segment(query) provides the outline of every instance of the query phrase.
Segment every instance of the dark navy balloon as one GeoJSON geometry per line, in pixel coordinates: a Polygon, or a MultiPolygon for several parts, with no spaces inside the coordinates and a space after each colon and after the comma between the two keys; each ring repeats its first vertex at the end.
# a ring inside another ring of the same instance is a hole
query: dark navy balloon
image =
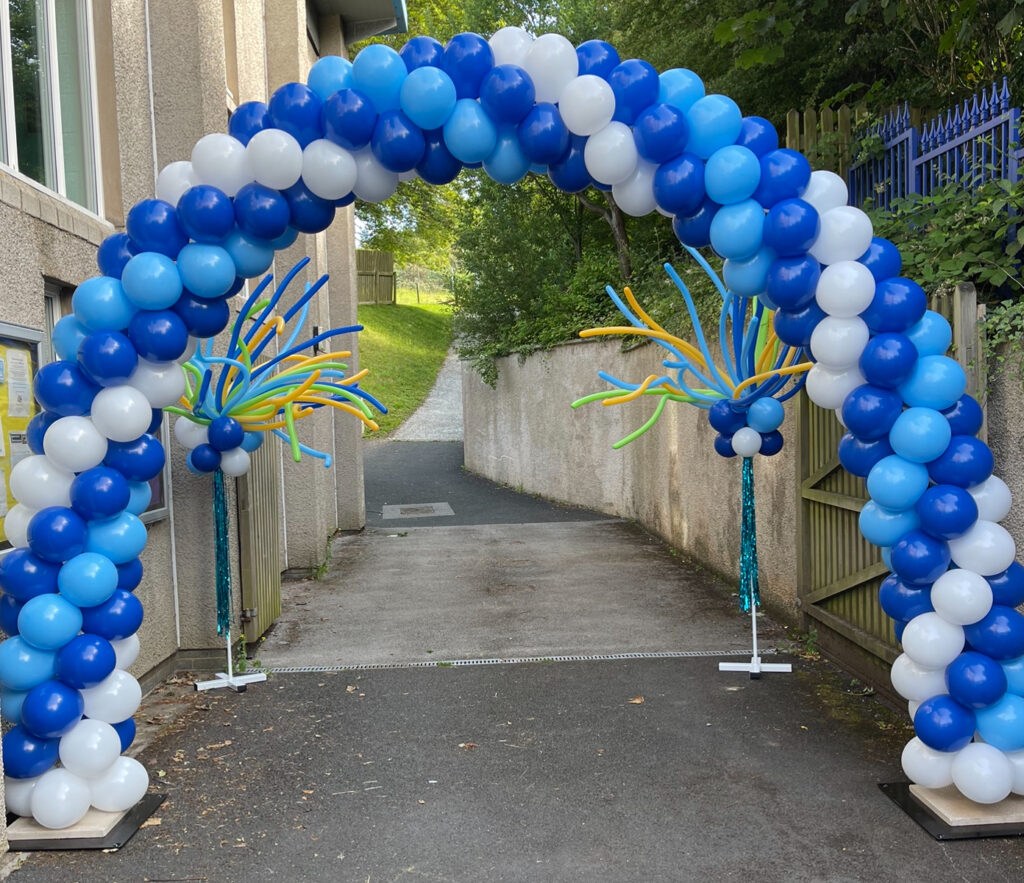
{"type": "Polygon", "coordinates": [[[1007,689],[1007,678],[1002,666],[996,661],[987,655],[973,651],[968,651],[959,655],[946,669],[946,678],[949,694],[958,702],[967,708],[980,709],[993,704],[1001,698],[1007,689]]]}
{"type": "Polygon", "coordinates": [[[183,194],[177,205],[178,218],[182,226],[191,238],[197,242],[214,244],[222,241],[232,232],[235,222],[235,214],[232,204],[232,199],[219,189],[210,185],[201,184],[192,187],[183,194]]]}
{"type": "Polygon", "coordinates": [[[116,565],[118,574],[117,589],[127,591],[132,591],[140,585],[143,575],[143,566],[139,558],[135,558],[125,563],[116,565]]]}
{"type": "Polygon", "coordinates": [[[280,192],[255,182],[242,186],[235,197],[232,219],[244,233],[261,240],[270,241],[282,236],[288,229],[291,215],[287,201],[280,192]]]}
{"type": "Polygon", "coordinates": [[[92,607],[82,608],[83,630],[86,634],[98,635],[110,641],[120,640],[134,634],[141,625],[143,618],[143,608],[139,599],[128,591],[115,589],[111,597],[105,603],[92,607]]]}
{"type": "Polygon", "coordinates": [[[284,192],[291,215],[290,226],[303,233],[318,233],[328,228],[334,220],[336,210],[333,202],[321,198],[312,193],[301,179],[284,192]]]}
{"type": "Polygon", "coordinates": [[[919,321],[927,310],[927,297],[922,287],[912,280],[900,277],[891,277],[878,283],[871,304],[860,315],[872,332],[903,332],[919,321]]]}
{"type": "Polygon", "coordinates": [[[898,276],[902,268],[902,258],[899,250],[891,241],[878,237],[874,237],[866,252],[857,260],[869,269],[877,282],[890,278],[898,276]]]}
{"type": "MultiPolygon", "coordinates": [[[[162,362],[177,360],[185,351],[189,342],[189,334],[187,326],[178,313],[171,310],[140,310],[132,319],[128,329],[128,336],[138,354],[147,360],[162,362]]],[[[161,415],[154,419],[161,419],[161,415]]]]}
{"type": "Polygon", "coordinates": [[[978,517],[978,507],[973,497],[964,489],[955,485],[939,484],[929,488],[924,492],[915,505],[922,530],[938,539],[947,540],[961,536],[974,524],[978,517]]]}
{"type": "Polygon", "coordinates": [[[34,554],[43,560],[54,563],[64,562],[84,551],[87,533],[85,521],[71,509],[66,507],[47,507],[37,512],[29,522],[27,532],[29,546],[34,554]]]}
{"type": "Polygon", "coordinates": [[[779,309],[774,315],[774,326],[776,334],[781,341],[791,346],[808,347],[812,333],[820,321],[825,318],[825,314],[813,299],[797,310],[787,310],[779,309]]]}
{"type": "Polygon", "coordinates": [[[109,386],[127,384],[138,363],[138,353],[128,336],[116,331],[97,331],[89,334],[83,341],[79,348],[78,359],[80,366],[89,379],[102,386],[109,386]]]}
{"type": "Polygon", "coordinates": [[[220,452],[208,444],[202,444],[191,450],[188,456],[188,462],[197,472],[206,473],[215,471],[219,466],[221,457],[220,452]]]}
{"type": "Polygon", "coordinates": [[[199,338],[213,337],[225,328],[230,320],[230,311],[226,297],[216,298],[201,298],[186,290],[172,308],[184,323],[190,335],[199,338]]]}
{"type": "Polygon", "coordinates": [[[742,427],[746,426],[747,420],[745,412],[735,409],[728,400],[721,400],[711,405],[708,411],[708,420],[711,426],[720,433],[730,436],[742,427]]]}
{"type": "Polygon", "coordinates": [[[773,456],[779,453],[782,449],[784,445],[784,438],[781,432],[774,430],[773,431],[761,433],[762,443],[759,452],[762,456],[773,456]]]}
{"type": "Polygon", "coordinates": [[[71,485],[71,505],[75,512],[87,521],[99,520],[111,517],[119,513],[129,504],[130,492],[127,479],[118,470],[103,466],[98,466],[78,474],[71,485]]]}
{"type": "Polygon", "coordinates": [[[930,586],[915,586],[906,584],[893,572],[880,584],[878,596],[879,603],[885,613],[894,620],[908,621],[921,614],[934,611],[930,598],[930,586]]]}
{"type": "Polygon", "coordinates": [[[922,586],[931,584],[948,569],[951,558],[947,544],[919,530],[910,530],[893,545],[891,556],[893,569],[902,581],[913,586],[922,586]]]}
{"type": "Polygon", "coordinates": [[[109,641],[97,635],[91,634],[82,634],[74,638],[57,652],[56,671],[57,678],[68,685],[77,689],[85,689],[95,686],[109,676],[116,666],[116,654],[109,641]]]}
{"type": "Polygon", "coordinates": [[[517,133],[522,152],[530,162],[548,165],[556,162],[569,150],[570,134],[554,104],[542,102],[535,105],[519,125],[517,133]]]}
{"type": "Polygon", "coordinates": [[[134,245],[140,252],[149,251],[156,252],[175,258],[180,250],[188,243],[189,236],[180,223],[175,207],[162,200],[156,199],[147,199],[139,202],[129,211],[126,221],[126,229],[134,245]]]}
{"type": "Polygon", "coordinates": [[[41,775],[57,763],[58,755],[59,739],[43,739],[35,736],[23,726],[19,724],[6,733],[1,740],[5,774],[15,779],[26,779],[41,775]]]}
{"type": "Polygon", "coordinates": [[[902,400],[899,394],[894,391],[868,384],[864,384],[853,390],[846,398],[842,406],[842,418],[849,431],[861,439],[871,440],[887,436],[902,411],[902,400]]]}
{"type": "Polygon", "coordinates": [[[547,174],[556,187],[564,192],[574,193],[581,192],[591,185],[592,180],[585,164],[584,151],[587,140],[587,136],[571,135],[569,151],[557,162],[550,164],[547,174]]]}
{"type": "Polygon", "coordinates": [[[1015,609],[1001,605],[994,604],[988,614],[976,623],[964,626],[965,637],[974,650],[1001,661],[1013,659],[1024,655],[1024,616],[1015,609]]]}
{"type": "Polygon", "coordinates": [[[620,63],[620,56],[613,46],[603,40],[588,40],[577,47],[578,69],[578,76],[594,75],[607,80],[613,71],[620,63]]]}
{"type": "Polygon", "coordinates": [[[841,437],[838,447],[839,460],[848,473],[865,479],[873,466],[880,461],[893,453],[887,438],[881,438],[869,441],[858,438],[848,431],[841,437]]]}
{"type": "Polygon", "coordinates": [[[775,259],[769,267],[766,277],[766,294],[771,301],[781,309],[793,311],[801,309],[814,300],[816,288],[821,274],[821,266],[818,261],[808,255],[775,259]]]}
{"type": "Polygon", "coordinates": [[[672,223],[673,231],[681,243],[696,248],[701,248],[710,245],[711,239],[710,234],[712,222],[719,208],[718,204],[705,196],[693,212],[676,214],[672,223]]]}
{"type": "Polygon", "coordinates": [[[409,40],[402,48],[399,53],[409,73],[418,68],[427,66],[441,68],[444,54],[444,48],[440,42],[430,36],[416,36],[409,40]]]}
{"type": "Polygon", "coordinates": [[[208,430],[209,444],[217,450],[222,452],[232,449],[241,445],[245,434],[244,429],[238,421],[230,417],[219,417],[211,421],[208,430]]]}
{"type": "Polygon", "coordinates": [[[238,106],[229,119],[229,134],[245,145],[258,132],[272,126],[269,114],[269,109],[266,103],[258,101],[249,101],[238,106]]]}
{"type": "Polygon", "coordinates": [[[122,753],[126,751],[134,741],[136,734],[136,725],[134,719],[130,717],[124,721],[111,725],[118,734],[120,741],[122,753]]]}
{"type": "Polygon", "coordinates": [[[324,125],[322,119],[323,101],[315,91],[303,83],[292,82],[279,87],[272,95],[269,104],[269,116],[272,126],[292,135],[304,149],[312,141],[324,137],[324,125]]]}
{"type": "Polygon", "coordinates": [[[43,441],[46,431],[56,420],[60,419],[61,415],[46,411],[40,411],[29,422],[26,432],[28,445],[32,453],[39,455],[44,454],[43,441]]]}
{"type": "Polygon", "coordinates": [[[684,153],[662,164],[655,172],[653,187],[656,202],[662,210],[677,215],[690,216],[699,212],[706,197],[704,182],[704,162],[694,154],[684,153]]]}
{"type": "Polygon", "coordinates": [[[418,127],[400,110],[391,110],[380,115],[371,138],[371,147],[373,154],[383,167],[393,172],[399,173],[411,170],[422,160],[426,145],[422,130],[418,127]]]}
{"type": "Polygon", "coordinates": [[[869,383],[877,387],[894,389],[906,380],[910,375],[918,358],[917,349],[907,336],[899,333],[888,332],[877,335],[870,340],[863,350],[859,363],[862,372],[869,383]]]}
{"type": "Polygon", "coordinates": [[[982,482],[991,475],[994,463],[992,452],[985,443],[971,436],[956,435],[952,437],[945,453],[926,465],[931,479],[938,484],[948,484],[966,488],[982,482]]]}
{"type": "Polygon", "coordinates": [[[58,680],[48,680],[28,691],[22,707],[22,722],[25,728],[36,737],[43,739],[58,739],[72,729],[82,718],[84,711],[84,700],[80,692],[58,680]]]}
{"type": "Polygon", "coordinates": [[[324,103],[322,113],[326,138],[349,150],[359,150],[368,144],[373,133],[377,118],[377,112],[369,98],[360,91],[352,89],[342,89],[335,93],[324,103]]]}
{"type": "Polygon", "coordinates": [[[962,435],[973,436],[977,434],[984,422],[984,414],[980,405],[975,398],[968,394],[964,394],[954,405],[940,412],[947,418],[953,435],[962,435]]]}
{"type": "Polygon", "coordinates": [[[633,125],[641,111],[658,101],[660,83],[656,69],[647,62],[639,59],[628,59],[615,67],[607,77],[615,98],[615,108],[613,120],[629,125],[633,125]]]}
{"type": "Polygon", "coordinates": [[[1007,570],[999,574],[985,577],[993,591],[993,604],[1009,607],[1017,607],[1024,603],[1024,566],[1017,562],[1013,562],[1007,570]]]}
{"type": "Polygon", "coordinates": [[[743,118],[740,134],[736,141],[737,145],[746,147],[754,153],[759,158],[779,148],[778,133],[771,122],[761,117],[751,116],[743,118]]]}
{"type": "Polygon", "coordinates": [[[766,217],[763,235],[764,245],[772,249],[782,258],[803,256],[812,245],[818,236],[820,228],[819,214],[813,206],[799,198],[791,198],[778,201],[771,209],[766,217]]]}
{"type": "Polygon", "coordinates": [[[480,104],[495,123],[519,124],[533,107],[535,100],[535,86],[526,71],[516,65],[504,64],[495,67],[486,74],[480,86],[480,104]]]}
{"type": "Polygon", "coordinates": [[[949,695],[941,694],[921,703],[914,716],[914,728],[917,736],[928,746],[938,751],[951,752],[958,751],[972,741],[977,722],[973,712],[959,703],[949,695]]]}
{"type": "Polygon", "coordinates": [[[443,128],[424,132],[425,144],[424,154],[416,169],[421,178],[431,184],[438,185],[449,183],[456,178],[463,168],[463,164],[450,153],[444,141],[443,134],[443,128]]]}
{"type": "Polygon", "coordinates": [[[99,387],[83,372],[77,363],[63,360],[58,360],[42,366],[37,372],[34,379],[34,392],[37,400],[46,410],[62,416],[79,416],[88,414],[93,399],[99,391],[99,387]]]}
{"type": "Polygon", "coordinates": [[[8,594],[2,594],[0,597],[0,627],[6,635],[13,637],[19,634],[18,623],[18,617],[24,604],[8,594]]]}
{"type": "Polygon", "coordinates": [[[808,160],[799,152],[786,148],[781,148],[765,154],[760,158],[761,170],[761,177],[753,196],[763,206],[769,209],[781,200],[800,197],[806,189],[810,180],[811,169],[808,160]]]}
{"type": "Polygon", "coordinates": [[[494,65],[494,55],[487,41],[478,34],[467,32],[455,35],[445,46],[442,63],[442,68],[455,85],[457,99],[467,98],[472,99],[479,97],[481,84],[484,78],[494,65]]]}
{"type": "Polygon", "coordinates": [[[729,458],[737,456],[732,444],[732,436],[720,433],[715,438],[713,444],[716,453],[725,458],[729,458]]]}
{"type": "Polygon", "coordinates": [[[109,441],[107,454],[103,461],[104,465],[121,472],[128,481],[148,481],[158,475],[163,467],[165,455],[161,442],[154,436],[147,433],[129,442],[109,441]]]}
{"type": "Polygon", "coordinates": [[[119,279],[126,264],[138,251],[127,233],[115,233],[105,238],[97,249],[97,265],[102,275],[119,279]]]}
{"type": "Polygon", "coordinates": [[[11,550],[0,558],[0,589],[19,602],[25,602],[38,595],[57,592],[57,577],[60,567],[60,562],[52,562],[39,557],[28,548],[22,547],[11,550]]]}
{"type": "Polygon", "coordinates": [[[640,156],[652,162],[663,163],[680,155],[685,149],[689,133],[689,128],[685,114],[673,105],[662,103],[655,103],[644,109],[638,114],[633,127],[634,139],[640,156]]]}

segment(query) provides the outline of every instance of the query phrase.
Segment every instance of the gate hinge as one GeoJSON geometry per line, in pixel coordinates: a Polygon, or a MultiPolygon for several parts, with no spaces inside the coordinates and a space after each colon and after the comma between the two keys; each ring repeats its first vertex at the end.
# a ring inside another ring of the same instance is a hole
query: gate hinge
{"type": "Polygon", "coordinates": [[[245,623],[255,621],[258,609],[259,608],[244,608],[241,612],[241,622],[245,623]]]}

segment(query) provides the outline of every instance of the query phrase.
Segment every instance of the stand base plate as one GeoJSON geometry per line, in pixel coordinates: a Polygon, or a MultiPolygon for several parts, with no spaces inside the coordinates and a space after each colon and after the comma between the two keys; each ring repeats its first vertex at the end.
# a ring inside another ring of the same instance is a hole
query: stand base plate
{"type": "Polygon", "coordinates": [[[202,691],[224,687],[228,687],[237,692],[245,692],[248,684],[265,681],[267,677],[266,672],[260,672],[242,675],[229,675],[223,672],[218,672],[212,680],[196,682],[195,687],[196,691],[202,691]]]}
{"type": "Polygon", "coordinates": [[[139,828],[166,799],[166,794],[147,794],[132,808],[123,812],[104,812],[91,808],[84,818],[74,826],[57,830],[44,827],[30,818],[20,817],[7,828],[8,843],[11,851],[118,849],[125,845],[139,828]]]}
{"type": "Polygon", "coordinates": [[[751,679],[759,679],[762,672],[792,672],[792,665],[787,663],[763,663],[760,656],[754,656],[749,663],[741,663],[723,662],[719,663],[719,671],[740,671],[749,673],[751,679]]]}
{"type": "Polygon", "coordinates": [[[1024,837],[1024,796],[1013,795],[997,804],[990,805],[978,804],[961,795],[954,786],[941,789],[930,789],[904,782],[879,784],[880,789],[909,816],[936,840],[973,839],[992,837],[1024,837]]]}

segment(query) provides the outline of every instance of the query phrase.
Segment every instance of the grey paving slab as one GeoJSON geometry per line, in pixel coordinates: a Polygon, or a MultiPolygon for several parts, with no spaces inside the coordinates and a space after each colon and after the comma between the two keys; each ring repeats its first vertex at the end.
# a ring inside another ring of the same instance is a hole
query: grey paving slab
{"type": "Polygon", "coordinates": [[[453,349],[447,354],[432,388],[423,404],[391,434],[390,439],[404,441],[461,441],[463,436],[461,365],[453,349]]]}

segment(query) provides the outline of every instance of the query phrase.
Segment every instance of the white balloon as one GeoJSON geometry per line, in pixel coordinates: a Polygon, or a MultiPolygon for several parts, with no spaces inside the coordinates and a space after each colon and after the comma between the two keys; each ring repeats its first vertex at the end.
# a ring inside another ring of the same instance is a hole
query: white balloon
{"type": "Polygon", "coordinates": [[[494,65],[511,64],[521,66],[523,58],[533,43],[535,38],[521,27],[509,26],[500,29],[493,34],[488,41],[494,55],[494,65]]]}
{"type": "Polygon", "coordinates": [[[6,538],[14,548],[24,547],[28,545],[27,532],[29,522],[38,510],[21,503],[17,503],[8,510],[4,518],[3,525],[6,538]]]}
{"type": "Polygon", "coordinates": [[[183,416],[176,419],[173,430],[175,437],[182,446],[190,450],[202,444],[208,443],[208,426],[196,423],[183,416]]]}
{"type": "Polygon", "coordinates": [[[559,112],[567,128],[574,134],[587,136],[595,134],[611,122],[615,109],[615,96],[608,82],[600,77],[589,74],[577,77],[567,84],[559,98],[559,112]]]}
{"type": "Polygon", "coordinates": [[[945,677],[945,668],[932,669],[919,666],[904,652],[894,661],[890,673],[891,682],[895,690],[905,699],[921,702],[947,692],[945,677]]]}
{"type": "Polygon", "coordinates": [[[864,254],[871,242],[873,231],[870,219],[863,211],[854,207],[844,205],[828,210],[820,216],[820,228],[818,236],[808,252],[821,263],[830,265],[843,261],[854,261],[864,254]]]}
{"type": "Polygon", "coordinates": [[[616,203],[625,214],[636,217],[646,216],[657,208],[653,190],[654,177],[659,165],[639,158],[636,169],[632,175],[623,182],[613,186],[612,191],[616,203]]]}
{"type": "Polygon", "coordinates": [[[357,178],[353,190],[356,196],[363,201],[375,203],[384,201],[394,194],[398,185],[398,175],[382,166],[373,154],[371,149],[367,147],[357,152],[354,157],[357,170],[357,178]]]}
{"type": "Polygon", "coordinates": [[[233,477],[239,477],[244,475],[248,472],[250,465],[250,458],[248,453],[240,447],[235,448],[221,453],[220,468],[224,474],[233,477]]]}
{"type": "Polygon", "coordinates": [[[844,371],[858,365],[860,357],[870,338],[870,330],[864,321],[857,316],[846,318],[835,316],[827,316],[817,324],[811,336],[810,348],[813,355],[819,364],[834,371],[844,371]]]}
{"type": "MultiPolygon", "coordinates": [[[[75,476],[73,472],[61,467],[44,455],[32,455],[19,461],[11,471],[9,479],[9,489],[14,498],[27,509],[36,510],[52,506],[70,506],[70,488],[75,476]]],[[[10,532],[9,520],[5,531],[10,532]]]]}
{"type": "Polygon", "coordinates": [[[254,134],[245,148],[247,160],[255,180],[259,183],[273,189],[283,190],[295,184],[299,179],[302,173],[303,160],[302,149],[298,141],[290,134],[282,130],[273,128],[262,130],[254,134]]]}
{"type": "MultiPolygon", "coordinates": [[[[1012,786],[1012,792],[1016,794],[1024,795],[1024,749],[1012,752],[1003,752],[1013,767],[1014,776],[1012,786]]],[[[10,802],[8,799],[8,806],[10,809],[10,802]]]]}
{"type": "Polygon", "coordinates": [[[875,291],[875,281],[870,269],[856,261],[841,261],[825,268],[822,272],[816,288],[816,301],[823,311],[831,316],[844,317],[856,317],[871,304],[875,291]]]}
{"type": "Polygon", "coordinates": [[[964,796],[977,803],[986,804],[998,803],[1010,794],[1014,781],[1014,767],[1010,760],[999,750],[988,744],[973,742],[957,752],[951,767],[953,783],[964,796]]]}
{"type": "Polygon", "coordinates": [[[842,408],[841,406],[834,409],[835,416],[838,422],[844,429],[848,428],[846,423],[842,414],[842,408]]]}
{"type": "Polygon", "coordinates": [[[760,433],[749,427],[742,427],[733,434],[732,439],[732,445],[733,449],[738,456],[745,457],[752,457],[761,449],[762,439],[760,433]]]}
{"type": "Polygon", "coordinates": [[[89,810],[91,802],[91,793],[89,785],[84,779],[67,769],[56,768],[42,774],[32,791],[30,803],[33,817],[38,824],[51,829],[62,829],[72,826],[82,819],[89,810]]]}
{"type": "Polygon", "coordinates": [[[909,658],[923,668],[934,669],[943,668],[953,661],[962,651],[965,643],[963,628],[959,625],[949,622],[935,612],[926,612],[915,617],[909,622],[904,630],[901,641],[904,652],[909,658]]]}
{"type": "Polygon", "coordinates": [[[137,632],[125,638],[111,641],[111,645],[114,649],[117,669],[126,670],[134,663],[138,656],[140,651],[140,643],[137,632]]]}
{"type": "Polygon", "coordinates": [[[184,369],[177,362],[154,362],[139,358],[137,367],[129,379],[129,385],[138,389],[154,408],[162,408],[177,403],[185,391],[185,378],[184,369]]]}
{"type": "Polygon", "coordinates": [[[398,172],[398,178],[400,183],[416,180],[419,176],[418,172],[415,168],[402,172],[398,172]]]}
{"type": "Polygon", "coordinates": [[[192,187],[199,183],[191,162],[187,161],[177,161],[169,164],[161,170],[158,176],[156,188],[156,194],[158,198],[167,202],[176,207],[178,202],[183,194],[192,187]]]}
{"type": "Polygon", "coordinates": [[[907,707],[908,705],[908,716],[912,722],[923,700],[908,700],[907,707]]]}
{"type": "Polygon", "coordinates": [[[912,782],[926,788],[942,788],[953,784],[952,764],[957,753],[938,751],[928,746],[915,736],[906,745],[902,753],[901,761],[904,772],[912,782]]]}
{"type": "Polygon", "coordinates": [[[995,575],[1007,569],[1013,562],[1016,555],[1014,539],[1005,528],[993,522],[979,519],[961,536],[947,542],[953,562],[959,567],[976,572],[984,576],[995,575]]]}
{"type": "Polygon", "coordinates": [[[22,779],[4,776],[4,797],[7,811],[23,817],[28,817],[32,815],[30,802],[32,792],[40,777],[38,776],[22,779]]]}
{"type": "Polygon", "coordinates": [[[48,427],[44,435],[43,446],[45,454],[56,466],[69,472],[81,472],[99,465],[107,454],[107,439],[88,417],[71,416],[58,419],[48,427]]]}
{"type": "Polygon", "coordinates": [[[81,690],[85,705],[85,715],[90,719],[107,722],[108,724],[119,723],[131,717],[141,702],[141,687],[136,679],[123,670],[115,669],[108,677],[95,686],[81,690]]]}
{"type": "Polygon", "coordinates": [[[640,159],[630,127],[620,122],[612,122],[588,139],[584,149],[585,166],[592,177],[600,183],[612,186],[626,181],[634,172],[640,159]]]}
{"type": "Polygon", "coordinates": [[[121,755],[102,773],[89,781],[92,806],[99,810],[107,812],[122,812],[131,808],[145,795],[149,784],[148,772],[143,765],[133,758],[121,755]]]}
{"type": "Polygon", "coordinates": [[[823,365],[815,365],[808,371],[806,386],[807,393],[812,402],[820,407],[831,410],[841,407],[848,394],[866,381],[859,368],[854,367],[841,371],[833,371],[823,365]]]}
{"type": "Polygon", "coordinates": [[[1012,502],[1012,495],[1006,483],[999,477],[992,475],[982,483],[968,489],[969,493],[975,501],[978,507],[979,519],[994,522],[999,522],[1009,514],[1012,502]]]}
{"type": "Polygon", "coordinates": [[[152,420],[152,406],[147,396],[135,386],[126,384],[102,388],[94,399],[91,411],[92,421],[98,431],[108,439],[119,442],[126,442],[134,440],[146,432],[152,420]]]}
{"type": "MultiPolygon", "coordinates": [[[[211,133],[200,139],[193,148],[191,159],[194,172],[199,182],[217,187],[230,197],[234,197],[242,187],[254,180],[254,174],[249,162],[247,148],[240,141],[229,135],[222,133],[211,133]]],[[[252,137],[254,141],[262,132],[252,137]]]]}
{"type": "Polygon", "coordinates": [[[814,207],[821,215],[834,208],[847,205],[848,199],[848,190],[846,182],[841,176],[829,171],[821,170],[812,172],[808,186],[800,198],[814,207]]]}
{"type": "Polygon", "coordinates": [[[537,102],[559,103],[561,93],[570,82],[577,77],[579,66],[578,56],[571,42],[562,35],[551,33],[540,36],[534,40],[523,55],[520,65],[530,76],[534,84],[537,102]]]}
{"type": "MultiPolygon", "coordinates": [[[[191,359],[191,357],[195,354],[198,341],[198,339],[190,335],[189,334],[187,346],[183,352],[175,361],[179,364],[183,364],[191,359]]],[[[242,292],[238,293],[246,292],[247,288],[243,287],[242,292]]]]}
{"type": "Polygon", "coordinates": [[[327,200],[336,200],[348,195],[356,183],[357,172],[355,160],[351,153],[340,146],[326,139],[313,140],[303,151],[302,160],[302,178],[306,186],[314,195],[327,200]]]}
{"type": "Polygon", "coordinates": [[[82,718],[68,733],[61,737],[58,749],[60,760],[65,768],[79,777],[90,778],[103,772],[117,759],[121,750],[120,738],[111,724],[98,719],[82,718]]]}
{"type": "Polygon", "coordinates": [[[936,613],[948,622],[960,625],[969,625],[979,621],[990,611],[993,601],[993,594],[990,584],[978,573],[964,569],[951,569],[940,576],[931,587],[930,597],[936,613]]]}

